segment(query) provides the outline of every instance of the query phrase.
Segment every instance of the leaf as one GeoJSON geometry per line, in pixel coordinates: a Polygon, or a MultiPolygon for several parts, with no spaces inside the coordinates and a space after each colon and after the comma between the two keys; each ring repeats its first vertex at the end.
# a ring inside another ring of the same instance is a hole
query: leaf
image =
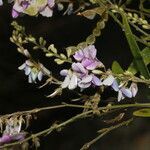
{"type": "Polygon", "coordinates": [[[58,59],[56,58],[54,61],[59,65],[64,63],[64,60],[58,59]]]}
{"type": "Polygon", "coordinates": [[[79,15],[80,15],[92,20],[92,18],[93,20],[96,15],[97,14],[101,16],[103,16],[101,15],[105,12],[106,8],[107,7],[98,7],[93,9],[87,10],[78,14],[79,15]]]}
{"type": "Polygon", "coordinates": [[[94,35],[91,35],[87,37],[86,42],[87,44],[91,45],[95,43],[95,39],[96,40],[94,35]]]}
{"type": "Polygon", "coordinates": [[[150,47],[147,47],[143,49],[141,53],[142,56],[146,65],[150,64],[150,47]]]}
{"type": "Polygon", "coordinates": [[[60,57],[65,60],[68,58],[62,53],[61,52],[60,57]]]}
{"type": "Polygon", "coordinates": [[[48,52],[47,54],[46,52],[46,57],[50,57],[54,56],[54,54],[50,52],[48,52]]]}
{"type": "Polygon", "coordinates": [[[120,65],[117,61],[114,61],[112,65],[112,72],[116,74],[120,74],[124,73],[124,71],[120,65]]]}
{"type": "Polygon", "coordinates": [[[150,117],[150,108],[143,108],[145,109],[141,109],[133,112],[133,115],[139,117],[150,117]]]}
{"type": "Polygon", "coordinates": [[[57,50],[54,46],[54,44],[51,44],[48,48],[48,50],[50,50],[55,54],[57,54],[57,50]]]}
{"type": "MultiPolygon", "coordinates": [[[[150,48],[148,47],[144,48],[141,52],[141,54],[144,60],[144,62],[146,65],[150,64],[150,48]]],[[[131,74],[135,74],[139,71],[138,70],[136,66],[135,61],[133,61],[128,68],[128,70],[126,71],[133,73],[131,74]]]]}
{"type": "Polygon", "coordinates": [[[150,76],[147,66],[145,64],[143,59],[141,55],[141,52],[135,39],[130,28],[126,15],[125,16],[124,12],[121,12],[122,17],[123,19],[123,23],[125,31],[125,33],[128,43],[130,47],[130,49],[135,61],[135,64],[137,68],[144,77],[148,79],[150,78],[150,76]]]}

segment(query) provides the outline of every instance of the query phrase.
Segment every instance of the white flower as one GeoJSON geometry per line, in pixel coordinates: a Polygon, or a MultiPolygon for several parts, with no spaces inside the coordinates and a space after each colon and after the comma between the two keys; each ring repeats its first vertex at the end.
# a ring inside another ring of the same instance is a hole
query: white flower
{"type": "Polygon", "coordinates": [[[78,79],[75,73],[70,70],[64,70],[66,69],[63,70],[59,73],[63,76],[66,76],[64,81],[63,82],[61,86],[63,88],[67,88],[67,87],[71,90],[75,89],[77,87],[77,83],[78,79]]]}
{"type": "Polygon", "coordinates": [[[23,64],[19,67],[17,68],[20,70],[24,70],[25,71],[25,75],[29,76],[28,77],[28,82],[31,83],[36,83],[36,80],[37,78],[40,82],[42,79],[43,75],[47,74],[51,74],[50,73],[43,65],[39,63],[39,68],[35,67],[33,63],[29,60],[26,60],[24,64],[23,64]]]}
{"type": "Polygon", "coordinates": [[[4,5],[3,4],[3,1],[1,0],[0,1],[0,6],[4,5]]]}

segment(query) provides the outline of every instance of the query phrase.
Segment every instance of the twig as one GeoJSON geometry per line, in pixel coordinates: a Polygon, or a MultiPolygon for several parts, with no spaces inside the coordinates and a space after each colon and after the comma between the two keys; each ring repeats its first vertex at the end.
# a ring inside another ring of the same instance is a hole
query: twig
{"type": "Polygon", "coordinates": [[[112,126],[108,128],[104,129],[103,133],[102,133],[95,138],[89,142],[83,145],[83,147],[79,150],[88,150],[90,146],[97,142],[99,140],[105,135],[109,133],[111,131],[120,127],[127,125],[132,121],[133,121],[133,118],[130,119],[126,121],[123,121],[123,122],[114,126],[112,126]]]}
{"type": "MultiPolygon", "coordinates": [[[[30,136],[21,141],[13,142],[15,143],[6,144],[2,146],[0,146],[0,148],[4,148],[12,146],[19,144],[21,144],[25,142],[30,140],[30,139],[44,135],[49,134],[53,131],[60,129],[61,129],[67,125],[68,125],[73,122],[79,119],[85,118],[90,116],[89,115],[93,113],[93,110],[88,110],[90,111],[84,112],[73,117],[64,122],[57,125],[57,124],[53,126],[52,126],[49,128],[35,134],[33,134],[30,136]]],[[[121,109],[125,108],[140,107],[150,107],[150,103],[146,103],[142,104],[141,103],[137,103],[135,104],[129,104],[117,105],[111,106],[101,107],[100,106],[98,110],[100,111],[109,109],[110,110],[120,108],[118,109],[123,108],[121,109]]],[[[64,105],[54,106],[53,109],[55,108],[68,107],[73,107],[73,106],[77,107],[79,106],[77,105],[65,104],[65,107],[64,105]]],[[[37,113],[38,112],[42,110],[45,110],[52,109],[52,107],[47,107],[43,108],[39,108],[39,110],[37,109],[35,109],[37,113]]],[[[101,113],[99,116],[105,115],[107,112],[105,113],[101,113]]],[[[82,108],[80,105],[79,107],[82,108]]],[[[32,109],[31,113],[33,111],[32,109]]],[[[21,115],[21,112],[20,113],[21,115]]]]}

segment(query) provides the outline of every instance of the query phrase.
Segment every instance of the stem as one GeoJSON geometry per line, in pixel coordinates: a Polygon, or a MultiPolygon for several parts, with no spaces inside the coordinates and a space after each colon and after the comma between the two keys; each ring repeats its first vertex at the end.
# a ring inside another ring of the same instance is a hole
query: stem
{"type": "MultiPolygon", "coordinates": [[[[88,117],[93,113],[93,110],[88,110],[90,111],[84,112],[75,116],[60,124],[52,126],[49,128],[35,134],[33,134],[25,139],[21,141],[13,142],[15,143],[6,144],[2,146],[0,146],[0,148],[4,148],[12,146],[19,144],[21,144],[35,137],[37,137],[41,136],[45,134],[49,134],[53,131],[60,129],[61,129],[67,125],[68,125],[73,122],[80,119],[88,117]]],[[[141,103],[138,103],[134,104],[127,104],[111,106],[101,107],[98,108],[99,111],[103,110],[107,110],[107,109],[111,110],[119,108],[120,110],[120,108],[124,108],[141,107],[150,107],[150,103],[146,103],[142,104],[141,103]]],[[[38,112],[44,110],[52,109],[56,108],[69,107],[73,107],[84,108],[79,105],[64,104],[66,105],[52,106],[54,107],[48,107],[36,109],[34,109],[34,112],[38,112]]],[[[107,112],[105,113],[101,113],[99,116],[105,115],[107,112]]],[[[26,111],[28,112],[32,112],[33,110],[31,111],[26,111]]],[[[20,112],[19,112],[20,114],[22,113],[20,112]]]]}
{"type": "Polygon", "coordinates": [[[120,127],[127,125],[132,121],[133,121],[133,118],[132,118],[128,120],[114,126],[112,126],[108,128],[105,129],[104,132],[99,135],[95,138],[89,142],[83,145],[83,147],[79,150],[88,150],[90,147],[92,145],[99,140],[105,135],[109,133],[111,131],[120,127]]]}

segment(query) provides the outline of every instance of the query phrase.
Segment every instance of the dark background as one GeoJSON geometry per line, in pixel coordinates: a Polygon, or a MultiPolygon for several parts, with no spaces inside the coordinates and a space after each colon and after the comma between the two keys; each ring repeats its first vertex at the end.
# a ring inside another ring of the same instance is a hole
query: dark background
{"type": "MultiPolygon", "coordinates": [[[[9,40],[10,35],[11,37],[12,28],[10,24],[12,20],[11,15],[11,7],[5,6],[0,8],[0,115],[22,110],[26,110],[38,107],[48,106],[61,103],[62,101],[69,102],[73,96],[70,92],[66,91],[62,98],[48,99],[44,96],[49,94],[53,90],[54,86],[48,86],[42,89],[38,89],[39,84],[27,84],[27,78],[23,73],[17,69],[26,59],[18,53],[15,46],[9,40]]],[[[72,15],[73,16],[63,16],[56,14],[53,18],[37,17],[32,17],[26,16],[18,18],[17,20],[20,24],[25,26],[28,33],[32,33],[36,37],[44,36],[48,43],[54,43],[61,52],[66,46],[75,45],[84,40],[91,32],[96,23],[96,20],[91,21],[81,17],[72,15]]],[[[150,118],[135,118],[134,122],[127,127],[123,127],[112,132],[104,137],[89,149],[94,150],[150,150],[150,118]]],[[[72,124],[58,133],[57,132],[41,139],[41,147],[38,149],[45,150],[79,150],[82,145],[92,139],[96,136],[96,131],[104,127],[104,123],[101,118],[97,119],[86,119],[72,124]]],[[[124,34],[117,24],[111,20],[106,23],[106,28],[102,31],[102,35],[97,39],[96,46],[98,50],[98,58],[105,64],[107,68],[111,66],[113,60],[117,60],[125,69],[130,63],[132,59],[124,34]]],[[[49,127],[56,120],[62,121],[80,112],[75,109],[63,109],[61,110],[43,112],[37,115],[38,119],[32,122],[28,130],[32,130],[33,133],[49,127]]],[[[51,70],[56,74],[59,74],[57,66],[53,62],[48,59],[44,58],[44,56],[41,52],[37,52],[36,58],[37,57],[51,70]]],[[[148,89],[141,85],[135,101],[150,101],[146,96],[149,92],[148,89]]],[[[106,104],[106,100],[110,98],[112,93],[107,93],[103,95],[102,105],[106,104]]]]}

